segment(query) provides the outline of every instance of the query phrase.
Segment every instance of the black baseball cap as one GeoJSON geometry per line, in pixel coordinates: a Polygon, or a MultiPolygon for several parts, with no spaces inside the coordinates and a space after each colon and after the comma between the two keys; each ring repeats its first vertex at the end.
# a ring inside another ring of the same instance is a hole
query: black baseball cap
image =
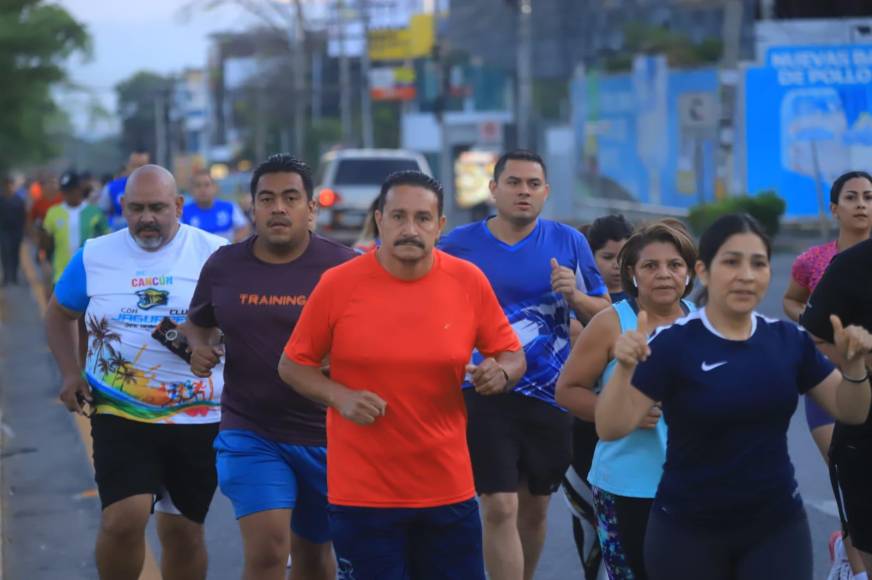
{"type": "Polygon", "coordinates": [[[69,190],[77,188],[81,182],[81,176],[73,170],[68,170],[61,175],[59,182],[61,190],[69,190]]]}

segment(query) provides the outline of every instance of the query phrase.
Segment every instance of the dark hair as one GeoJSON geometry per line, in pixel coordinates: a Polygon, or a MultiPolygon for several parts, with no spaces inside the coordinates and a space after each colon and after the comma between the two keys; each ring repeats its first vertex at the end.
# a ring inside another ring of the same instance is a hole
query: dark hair
{"type": "Polygon", "coordinates": [[[438,204],[438,216],[443,215],[444,201],[444,195],[442,185],[434,178],[422,172],[415,170],[404,170],[391,173],[382,184],[379,195],[376,200],[375,208],[380,212],[383,212],[386,201],[386,196],[391,189],[397,186],[408,185],[421,187],[430,191],[436,195],[438,204]]]}
{"type": "Polygon", "coordinates": [[[859,178],[865,179],[871,183],[872,183],[872,175],[864,171],[853,171],[842,174],[833,182],[830,193],[830,200],[832,204],[838,204],[842,190],[847,182],[852,179],[859,178]]]}
{"type": "Polygon", "coordinates": [[[539,164],[542,168],[543,174],[547,179],[547,169],[544,161],[540,155],[532,151],[523,149],[516,149],[502,154],[497,161],[494,167],[493,181],[498,181],[506,166],[508,161],[513,160],[534,162],[539,164]]]}
{"type": "Polygon", "coordinates": [[[252,175],[250,186],[250,192],[253,200],[255,197],[259,180],[264,174],[283,173],[295,173],[299,175],[303,182],[304,189],[307,197],[310,201],[313,199],[313,191],[314,187],[312,175],[310,167],[304,162],[286,153],[272,154],[263,162],[257,166],[252,175]]]}
{"type": "MultiPolygon", "coordinates": [[[[719,250],[728,239],[737,234],[750,233],[760,238],[766,248],[767,258],[771,258],[771,242],[759,222],[749,214],[741,213],[723,215],[710,225],[702,234],[699,245],[699,259],[708,271],[710,268],[713,260],[719,250]]],[[[698,305],[703,306],[707,302],[708,294],[704,288],[697,299],[698,305]]]]}
{"type": "Polygon", "coordinates": [[[627,239],[633,235],[633,228],[623,215],[615,214],[598,218],[591,224],[586,234],[592,252],[595,253],[603,247],[610,241],[619,241],[627,239]]]}
{"type": "Polygon", "coordinates": [[[682,297],[688,296],[692,292],[695,275],[694,268],[697,257],[697,251],[692,240],[685,231],[662,222],[653,222],[641,228],[629,238],[619,253],[620,275],[622,288],[629,296],[638,297],[638,289],[633,282],[633,271],[644,248],[653,243],[660,242],[672,244],[686,263],[690,280],[687,284],[682,297]]]}

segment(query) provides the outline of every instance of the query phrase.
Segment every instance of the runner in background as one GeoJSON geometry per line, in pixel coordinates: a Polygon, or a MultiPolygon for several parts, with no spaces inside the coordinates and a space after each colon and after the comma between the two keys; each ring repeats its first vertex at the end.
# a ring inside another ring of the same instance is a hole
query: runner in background
{"type": "Polygon", "coordinates": [[[3,273],[2,284],[5,286],[10,284],[17,285],[18,279],[20,249],[24,234],[26,223],[26,201],[15,193],[13,178],[5,175],[2,179],[2,191],[0,191],[0,261],[3,273]]]}
{"type": "Polygon", "coordinates": [[[121,175],[107,184],[101,192],[98,205],[106,214],[110,227],[114,232],[127,226],[123,213],[123,209],[120,199],[124,194],[128,177],[137,169],[149,163],[149,153],[137,150],[131,153],[121,175]]]}
{"type": "Polygon", "coordinates": [[[596,262],[597,267],[607,287],[612,303],[616,303],[626,298],[626,294],[621,285],[621,275],[618,257],[623,246],[633,233],[633,228],[623,215],[616,214],[598,218],[592,223],[585,234],[596,262]]]}
{"type": "MultiPolygon", "coordinates": [[[[557,386],[557,401],[592,429],[597,398],[595,394],[613,373],[616,362],[613,355],[614,344],[623,331],[637,330],[637,314],[644,310],[654,326],[668,325],[696,308],[684,298],[693,290],[691,265],[696,263],[696,251],[690,238],[681,231],[657,222],[641,227],[624,245],[620,254],[620,274],[622,287],[627,297],[595,316],[582,332],[564,368],[557,386]]],[[[572,477],[592,485],[591,494],[595,506],[598,536],[609,577],[630,580],[645,580],[643,548],[649,512],[661,477],[666,448],[666,427],[659,408],[655,405],[639,429],[616,441],[599,441],[592,456],[578,457],[588,462],[572,477]]]]}
{"type": "MultiPolygon", "coordinates": [[[[863,171],[852,171],[842,175],[834,181],[830,194],[830,210],[838,226],[838,235],[836,239],[822,245],[812,247],[798,256],[793,264],[790,282],[783,299],[784,311],[791,320],[798,321],[811,295],[835,255],[869,238],[872,231],[872,176],[863,171]]],[[[828,462],[835,421],[813,399],[805,397],[805,413],[808,426],[814,440],[824,460],[828,462]]],[[[831,553],[834,557],[833,569],[849,565],[854,576],[866,571],[861,556],[853,547],[848,539],[843,540],[838,533],[831,537],[831,553]],[[848,562],[843,561],[838,555],[846,556],[848,562]]]]}
{"type": "Polygon", "coordinates": [[[42,229],[43,234],[42,247],[48,256],[52,256],[52,267],[53,271],[52,286],[57,282],[72,257],[87,240],[109,233],[108,224],[102,210],[87,203],[85,193],[85,182],[81,175],[70,169],[60,177],[60,186],[63,202],[50,208],[45,217],[42,229]]]}
{"type": "Polygon", "coordinates": [[[207,169],[199,170],[193,175],[191,193],[192,201],[186,203],[183,209],[182,222],[222,237],[230,241],[241,241],[250,235],[251,231],[250,223],[238,205],[234,202],[217,198],[218,188],[207,169]]]}
{"type": "Polygon", "coordinates": [[[584,235],[567,225],[539,218],[550,192],[545,164],[536,152],[518,150],[503,154],[496,163],[490,186],[497,215],[455,229],[441,240],[440,248],[479,267],[487,276],[507,317],[523,342],[528,371],[512,392],[496,397],[481,397],[467,380],[464,391],[469,417],[467,436],[476,482],[483,509],[485,555],[489,576],[494,580],[532,579],[545,541],[549,497],[558,489],[572,458],[572,417],[554,401],[554,390],[560,371],[570,352],[570,319],[585,322],[609,304],[606,288],[584,235]]]}
{"type": "MultiPolygon", "coordinates": [[[[601,564],[600,544],[597,535],[597,524],[592,492],[587,477],[598,439],[593,422],[574,416],[573,420],[572,461],[563,479],[562,488],[572,515],[572,526],[575,543],[587,580],[593,580],[600,574],[606,573],[601,564]]],[[[621,284],[618,256],[623,245],[633,232],[633,228],[621,214],[601,217],[579,229],[586,237],[593,253],[599,272],[605,283],[613,304],[619,302],[625,297],[621,284]]],[[[570,324],[570,336],[573,345],[582,331],[582,325],[573,319],[570,324]]]]}

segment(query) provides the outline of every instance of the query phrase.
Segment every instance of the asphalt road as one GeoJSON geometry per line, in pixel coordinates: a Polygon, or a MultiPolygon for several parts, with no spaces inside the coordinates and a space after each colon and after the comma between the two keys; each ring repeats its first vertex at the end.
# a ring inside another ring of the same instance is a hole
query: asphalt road
{"type": "MultiPolygon", "coordinates": [[[[58,376],[46,345],[37,304],[28,287],[20,286],[0,289],[0,409],[2,413],[0,463],[2,482],[2,515],[3,569],[8,579],[92,579],[97,577],[92,555],[99,514],[90,465],[74,419],[56,402],[58,376]]],[[[839,527],[826,469],[808,433],[800,405],[789,432],[790,451],[810,519],[815,549],[815,578],[825,578],[828,567],[827,540],[831,532],[839,527]]],[[[229,502],[218,491],[206,524],[210,557],[209,579],[220,580],[241,578],[241,542],[229,502]]],[[[562,580],[582,577],[572,538],[569,514],[559,493],[552,500],[546,544],[536,580],[562,580]]],[[[777,254],[773,260],[773,284],[760,310],[768,316],[782,316],[780,297],[785,289],[793,254],[777,254]]],[[[159,559],[159,546],[152,525],[148,543],[159,559]]]]}

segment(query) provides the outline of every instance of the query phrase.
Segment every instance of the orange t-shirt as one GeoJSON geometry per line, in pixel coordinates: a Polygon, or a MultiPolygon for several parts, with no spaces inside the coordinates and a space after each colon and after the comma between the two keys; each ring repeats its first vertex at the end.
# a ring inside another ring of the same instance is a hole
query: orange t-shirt
{"type": "Polygon", "coordinates": [[[51,199],[41,197],[33,203],[30,213],[30,219],[32,222],[39,221],[44,221],[47,213],[50,208],[63,202],[63,198],[60,194],[51,199]]]}
{"type": "Polygon", "coordinates": [[[470,263],[436,250],[433,268],[421,279],[405,282],[387,273],[373,251],[327,271],[312,293],[284,350],[287,357],[298,364],[318,366],[329,353],[332,379],[351,389],[372,391],[387,402],[386,413],[369,426],[358,425],[329,409],[327,419],[327,454],[328,500],[334,505],[386,508],[417,508],[442,506],[471,499],[475,493],[470,459],[466,441],[466,410],[460,386],[474,347],[489,356],[508,351],[519,351],[521,346],[484,274],[470,263]]]}

